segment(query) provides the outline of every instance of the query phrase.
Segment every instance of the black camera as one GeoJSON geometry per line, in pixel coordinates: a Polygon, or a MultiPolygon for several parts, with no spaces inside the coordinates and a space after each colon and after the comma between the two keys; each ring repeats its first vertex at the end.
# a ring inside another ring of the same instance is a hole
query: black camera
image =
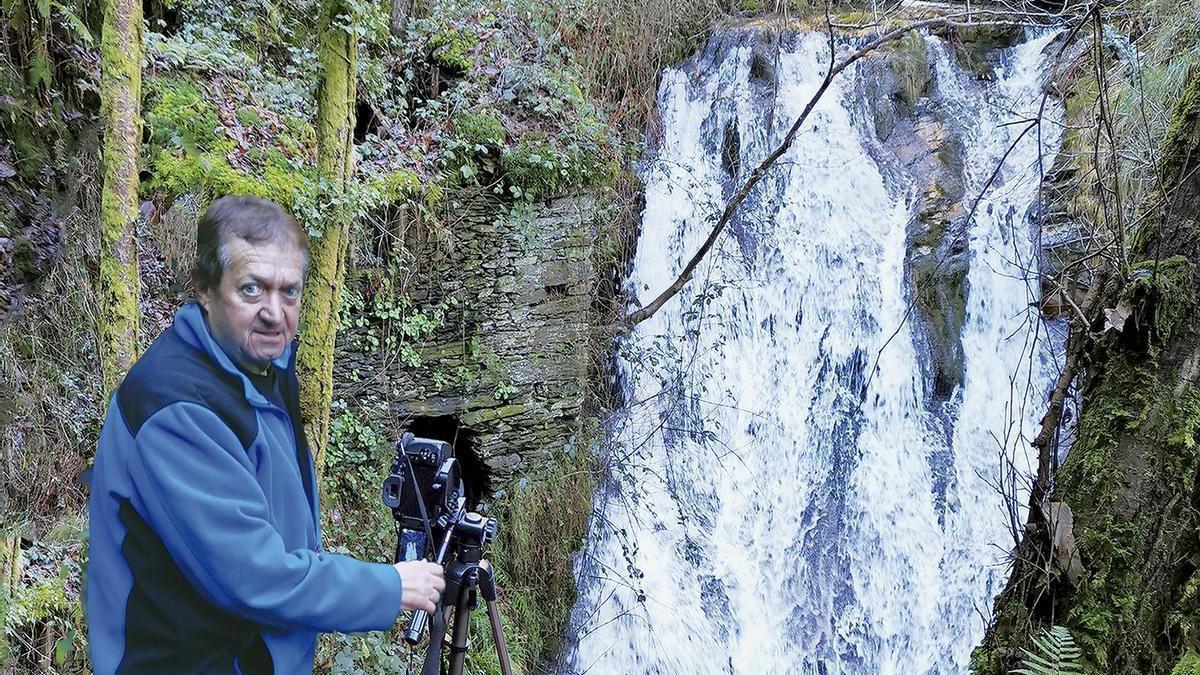
{"type": "Polygon", "coordinates": [[[411,433],[405,433],[397,444],[390,471],[382,486],[382,502],[391,510],[401,532],[400,559],[407,560],[426,557],[431,544],[428,535],[438,539],[451,519],[465,507],[465,490],[461,475],[461,470],[450,444],[439,440],[414,437],[411,433]]]}
{"type": "MultiPolygon", "coordinates": [[[[483,559],[484,549],[497,535],[498,521],[466,510],[465,490],[460,468],[449,443],[405,433],[397,444],[390,470],[382,485],[382,501],[392,512],[397,525],[396,562],[429,559],[446,569],[446,594],[454,599],[454,628],[448,673],[461,675],[467,648],[468,615],[476,606],[476,594],[481,594],[487,603],[490,621],[503,673],[510,674],[511,670],[496,602],[496,590],[490,564],[483,559]]],[[[441,647],[446,630],[447,611],[440,604],[429,634],[429,650],[423,674],[435,675],[441,663],[441,647]]],[[[419,644],[431,614],[416,610],[403,637],[411,645],[419,644]]]]}

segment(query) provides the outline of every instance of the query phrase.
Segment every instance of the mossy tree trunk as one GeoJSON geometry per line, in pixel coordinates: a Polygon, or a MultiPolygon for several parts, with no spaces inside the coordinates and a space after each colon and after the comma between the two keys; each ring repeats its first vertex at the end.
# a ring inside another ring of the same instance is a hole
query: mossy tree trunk
{"type": "Polygon", "coordinates": [[[312,238],[301,320],[301,332],[297,369],[302,382],[302,414],[318,471],[322,469],[328,437],[332,396],[333,362],[337,328],[339,323],[339,303],[351,233],[352,215],[347,199],[354,168],[353,139],[357,49],[356,38],[345,30],[353,15],[342,0],[325,0],[322,7],[320,52],[319,57],[323,70],[318,95],[318,170],[325,209],[319,235],[312,238]]]}
{"type": "Polygon", "coordinates": [[[1093,321],[1077,359],[1086,375],[1080,383],[1083,399],[1074,445],[1054,479],[1050,499],[1065,504],[1073,515],[1073,534],[1083,570],[1072,576],[1053,542],[1053,524],[1037,518],[1033,508],[1008,584],[996,601],[993,622],[973,656],[973,673],[1003,675],[1019,665],[1032,635],[1044,625],[1068,627],[1082,650],[1087,675],[1166,675],[1195,660],[1200,644],[1200,297],[1200,229],[1193,218],[1200,203],[1200,77],[1193,76],[1181,98],[1162,154],[1168,204],[1130,264],[1103,294],[1101,307],[1129,307],[1129,315],[1116,330],[1103,330],[1104,320],[1093,321]]]}
{"type": "Polygon", "coordinates": [[[6,666],[10,656],[10,647],[6,638],[6,624],[9,605],[14,594],[21,577],[21,559],[20,536],[15,536],[0,538],[0,667],[6,666]]]}
{"type": "Polygon", "coordinates": [[[107,391],[115,388],[137,356],[139,278],[135,233],[138,211],[138,157],[141,138],[141,113],[142,3],[138,0],[105,0],[101,44],[101,101],[104,129],[102,156],[103,189],[101,199],[99,279],[100,309],[98,332],[102,373],[107,391]]]}

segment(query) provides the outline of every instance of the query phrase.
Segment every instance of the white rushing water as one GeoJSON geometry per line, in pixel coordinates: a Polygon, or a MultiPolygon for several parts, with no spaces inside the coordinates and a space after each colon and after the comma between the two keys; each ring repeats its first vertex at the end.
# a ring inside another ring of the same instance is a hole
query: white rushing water
{"type": "MultiPolygon", "coordinates": [[[[969,292],[962,338],[965,365],[961,384],[947,403],[933,402],[921,370],[921,322],[904,319],[912,291],[905,280],[906,230],[916,206],[903,166],[880,166],[862,70],[851,70],[837,78],[778,167],[767,176],[685,291],[637,329],[621,359],[628,410],[615,428],[614,477],[598,496],[589,543],[577,566],[581,592],[563,671],[583,673],[964,673],[1006,572],[1002,562],[1012,542],[1004,499],[994,486],[1007,460],[1028,469],[1028,449],[1054,373],[1055,340],[1028,303],[1037,296],[1036,267],[1030,212],[1039,185],[1039,147],[1047,170],[1059,143],[1060,105],[1050,100],[1041,132],[1031,131],[1012,150],[969,226],[969,292]]],[[[735,184],[721,157],[727,124],[737,125],[742,176],[771,150],[817,88],[829,55],[822,35],[797,36],[779,50],[775,95],[751,77],[752,39],[728,37],[689,66],[665,72],[659,95],[662,136],[644,170],[647,207],[629,282],[644,303],[669,285],[703,240],[735,184]]],[[[1018,134],[1041,103],[1048,35],[1008,50],[993,82],[982,84],[958,70],[944,44],[926,37],[935,79],[927,105],[943,105],[965,139],[967,209],[1018,134]]]]}

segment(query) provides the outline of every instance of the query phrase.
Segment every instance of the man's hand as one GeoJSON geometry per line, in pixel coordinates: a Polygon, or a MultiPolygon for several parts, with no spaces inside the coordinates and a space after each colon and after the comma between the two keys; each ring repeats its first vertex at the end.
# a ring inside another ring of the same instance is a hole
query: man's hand
{"type": "Polygon", "coordinates": [[[401,578],[403,587],[402,608],[406,610],[421,610],[431,612],[436,609],[436,604],[445,586],[443,571],[441,565],[421,560],[396,563],[394,567],[401,578]]]}

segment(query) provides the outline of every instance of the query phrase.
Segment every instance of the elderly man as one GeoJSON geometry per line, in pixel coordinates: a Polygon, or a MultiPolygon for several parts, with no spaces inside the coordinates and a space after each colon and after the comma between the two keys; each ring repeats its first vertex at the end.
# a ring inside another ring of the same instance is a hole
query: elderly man
{"type": "Polygon", "coordinates": [[[369,563],[322,551],[314,468],[300,422],[292,340],[296,333],[307,258],[307,237],[288,214],[274,203],[252,197],[224,197],[210,206],[199,222],[194,282],[199,302],[183,305],[174,321],[135,364],[111,401],[97,452],[90,499],[90,551],[86,595],[92,661],[95,675],[169,673],[310,673],[317,632],[382,630],[391,627],[402,608],[431,610],[444,587],[441,567],[422,561],[388,564],[369,563]]]}

